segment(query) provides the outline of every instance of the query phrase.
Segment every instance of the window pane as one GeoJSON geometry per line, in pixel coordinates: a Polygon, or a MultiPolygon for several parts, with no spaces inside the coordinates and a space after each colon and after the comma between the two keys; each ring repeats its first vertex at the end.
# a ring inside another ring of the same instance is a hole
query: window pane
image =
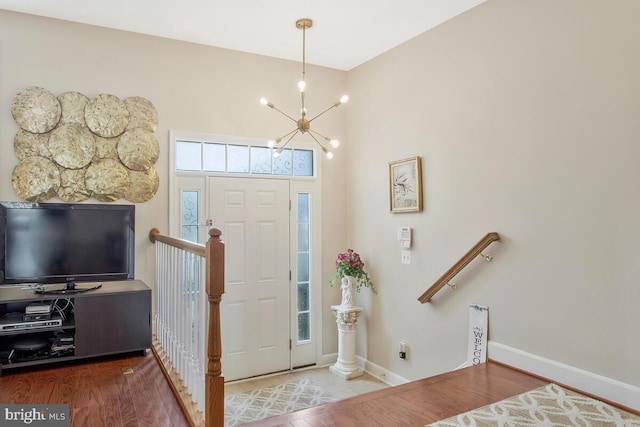
{"type": "Polygon", "coordinates": [[[284,149],[278,158],[274,158],[273,167],[273,175],[292,175],[292,149],[284,149]]]}
{"type": "Polygon", "coordinates": [[[309,223],[309,193],[298,193],[298,222],[302,222],[309,223]]]}
{"type": "Polygon", "coordinates": [[[305,311],[309,311],[309,283],[299,283],[297,287],[298,289],[298,301],[297,308],[299,312],[305,311]]]}
{"type": "Polygon", "coordinates": [[[298,277],[297,282],[309,282],[309,253],[299,253],[297,258],[298,260],[297,265],[298,277]]]}
{"type": "Polygon", "coordinates": [[[298,316],[298,341],[308,341],[310,338],[310,330],[309,313],[299,313],[298,316]]]}
{"type": "Polygon", "coordinates": [[[228,157],[227,161],[228,165],[228,172],[245,173],[249,172],[249,146],[229,145],[227,147],[227,153],[228,157]]]}
{"type": "Polygon", "coordinates": [[[182,194],[182,225],[198,225],[198,191],[184,191],[182,194]]]}
{"type": "Polygon", "coordinates": [[[205,143],[203,148],[204,162],[204,171],[225,172],[226,154],[226,145],[222,144],[205,143]]]}
{"type": "Polygon", "coordinates": [[[294,176],[313,176],[313,151],[309,150],[294,150],[293,156],[294,176]]]}
{"type": "Polygon", "coordinates": [[[251,147],[251,173],[260,174],[271,174],[271,149],[266,147],[251,147]]]}
{"type": "Polygon", "coordinates": [[[176,170],[183,170],[200,171],[202,167],[201,148],[201,143],[188,141],[176,141],[176,170]]]}
{"type": "Polygon", "coordinates": [[[184,225],[186,226],[182,226],[182,238],[193,242],[198,243],[198,226],[188,226],[184,225]]]}
{"type": "Polygon", "coordinates": [[[298,252],[309,252],[309,224],[298,224],[298,252]]]}

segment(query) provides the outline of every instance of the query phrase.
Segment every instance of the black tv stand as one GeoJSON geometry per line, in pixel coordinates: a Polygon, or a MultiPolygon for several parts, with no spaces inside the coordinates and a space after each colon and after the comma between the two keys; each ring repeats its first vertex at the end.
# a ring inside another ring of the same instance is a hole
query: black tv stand
{"type": "MultiPolygon", "coordinates": [[[[19,313],[25,313],[27,306],[34,303],[44,305],[58,300],[58,306],[65,307],[62,323],[52,326],[40,324],[33,328],[24,328],[0,330],[0,376],[6,370],[89,358],[94,357],[141,351],[143,354],[151,345],[151,290],[144,282],[137,280],[96,283],[87,283],[70,291],[75,293],[57,295],[53,294],[36,293],[33,288],[16,285],[0,286],[0,319],[19,313]],[[33,348],[42,346],[41,342],[47,342],[46,347],[31,351],[25,351],[26,347],[33,348]],[[95,289],[90,292],[82,292],[85,287],[95,289]],[[74,346],[65,345],[65,343],[72,342],[74,346]]],[[[51,315],[57,317],[61,315],[56,311],[51,315]]]]}

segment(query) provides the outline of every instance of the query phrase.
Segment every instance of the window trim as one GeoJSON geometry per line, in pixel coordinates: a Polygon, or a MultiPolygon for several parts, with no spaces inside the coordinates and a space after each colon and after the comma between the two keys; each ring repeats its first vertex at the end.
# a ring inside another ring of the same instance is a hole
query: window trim
{"type": "MultiPolygon", "coordinates": [[[[249,164],[249,173],[244,173],[240,172],[193,170],[176,170],[177,147],[177,141],[191,142],[203,144],[208,143],[217,144],[236,145],[249,147],[249,157],[251,146],[269,148],[265,139],[214,134],[204,134],[189,132],[184,132],[170,131],[170,147],[171,151],[170,162],[170,171],[180,176],[196,175],[217,176],[251,177],[275,179],[314,180],[319,179],[320,174],[321,156],[321,152],[314,142],[300,141],[291,142],[292,146],[287,146],[286,148],[295,150],[296,149],[312,151],[313,155],[312,164],[313,172],[312,176],[268,174],[251,173],[251,165],[249,164]]],[[[228,169],[227,160],[227,152],[225,158],[225,169],[228,169]]]]}

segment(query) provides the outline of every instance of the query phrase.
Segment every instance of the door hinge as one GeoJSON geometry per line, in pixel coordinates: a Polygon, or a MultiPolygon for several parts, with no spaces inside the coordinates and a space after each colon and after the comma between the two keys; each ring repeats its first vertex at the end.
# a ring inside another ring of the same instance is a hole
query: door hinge
{"type": "Polygon", "coordinates": [[[292,202],[290,198],[289,203],[289,209],[291,212],[292,206],[292,202]]]}
{"type": "Polygon", "coordinates": [[[290,338],[289,343],[289,349],[292,350],[292,341],[290,338]]]}
{"type": "Polygon", "coordinates": [[[289,274],[289,280],[291,283],[292,279],[292,272],[290,269],[289,274]]]}

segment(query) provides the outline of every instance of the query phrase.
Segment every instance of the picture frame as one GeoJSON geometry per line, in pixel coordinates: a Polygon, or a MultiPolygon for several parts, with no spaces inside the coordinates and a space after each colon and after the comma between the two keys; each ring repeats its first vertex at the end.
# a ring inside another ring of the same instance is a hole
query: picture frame
{"type": "Polygon", "coordinates": [[[419,212],[423,210],[422,193],[422,185],[421,158],[417,156],[409,158],[395,161],[389,163],[390,207],[390,212],[394,213],[413,212],[419,212]]]}

